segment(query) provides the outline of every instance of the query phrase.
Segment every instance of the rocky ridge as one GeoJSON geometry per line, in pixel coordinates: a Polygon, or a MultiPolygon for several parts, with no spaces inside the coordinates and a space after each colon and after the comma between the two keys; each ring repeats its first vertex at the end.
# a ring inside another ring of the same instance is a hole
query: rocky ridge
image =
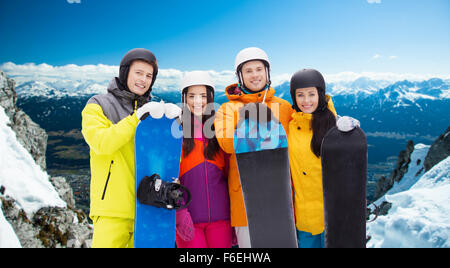
{"type": "MultiPolygon", "coordinates": [[[[395,182],[400,182],[404,175],[408,172],[408,168],[411,161],[411,155],[414,150],[414,143],[411,139],[407,145],[405,150],[401,151],[399,154],[396,166],[388,178],[382,176],[379,180],[376,187],[373,200],[375,201],[384,195],[391,189],[395,182]]],[[[430,169],[441,161],[447,158],[450,154],[450,125],[432,144],[425,158],[422,169],[417,172],[416,176],[422,173],[429,171],[430,169]]],[[[386,215],[391,207],[391,204],[385,200],[379,207],[368,213],[380,215],[386,215]]],[[[418,165],[421,163],[415,163],[418,165]]]]}
{"type": "MultiPolygon", "coordinates": [[[[27,215],[24,210],[20,209],[16,204],[15,200],[10,197],[3,194],[5,191],[4,187],[0,185],[0,192],[1,208],[5,217],[13,228],[23,248],[85,247],[90,247],[93,233],[92,226],[88,223],[86,214],[81,210],[76,207],[72,189],[64,177],[51,177],[50,181],[53,185],[61,198],[66,202],[67,207],[63,208],[53,207],[46,207],[42,208],[32,215],[27,215]]],[[[38,165],[44,170],[46,170],[46,163],[45,161],[48,136],[46,132],[30,119],[31,118],[16,106],[17,96],[14,88],[15,84],[13,80],[9,78],[0,70],[0,104],[4,109],[11,122],[10,126],[17,135],[17,139],[31,155],[38,165]]]]}

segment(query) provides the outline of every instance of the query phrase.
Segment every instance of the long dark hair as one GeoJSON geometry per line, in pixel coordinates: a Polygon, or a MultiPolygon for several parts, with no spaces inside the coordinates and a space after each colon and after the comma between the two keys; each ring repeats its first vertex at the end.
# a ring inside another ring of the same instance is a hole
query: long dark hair
{"type": "Polygon", "coordinates": [[[311,123],[311,127],[313,134],[311,142],[311,149],[316,156],[319,157],[321,156],[321,147],[323,139],[325,135],[330,129],[336,125],[336,118],[334,114],[330,110],[328,107],[328,102],[326,98],[324,90],[317,88],[318,93],[319,97],[319,101],[317,109],[313,113],[313,117],[311,123]]]}
{"type": "MultiPolygon", "coordinates": [[[[190,111],[186,102],[186,97],[188,89],[189,88],[185,88],[182,92],[182,99],[183,107],[182,111],[183,139],[183,157],[187,157],[191,153],[195,146],[194,139],[194,119],[195,115],[190,111]],[[190,122],[190,128],[183,125],[186,122],[190,122]],[[186,133],[189,131],[190,129],[190,133],[186,133]]],[[[204,154],[205,158],[209,160],[213,160],[216,154],[219,152],[220,148],[217,140],[215,135],[209,138],[206,134],[205,126],[205,122],[210,122],[214,119],[215,115],[214,102],[214,92],[212,88],[208,86],[206,86],[208,108],[211,110],[207,113],[202,115],[201,122],[202,120],[202,129],[203,135],[207,141],[207,145],[204,148],[204,154]]],[[[214,124],[211,124],[211,129],[207,129],[209,133],[215,133],[214,124]]]]}

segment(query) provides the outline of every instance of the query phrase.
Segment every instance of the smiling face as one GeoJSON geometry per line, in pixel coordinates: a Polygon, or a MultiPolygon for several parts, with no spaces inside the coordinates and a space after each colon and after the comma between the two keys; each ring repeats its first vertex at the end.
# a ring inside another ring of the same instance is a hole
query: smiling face
{"type": "Polygon", "coordinates": [[[316,87],[310,87],[306,88],[302,88],[296,89],[295,94],[296,101],[297,105],[302,112],[311,114],[312,113],[317,109],[319,101],[319,97],[318,92],[316,87]]]}
{"type": "Polygon", "coordinates": [[[149,89],[152,82],[153,74],[153,66],[146,62],[140,60],[136,60],[131,64],[128,75],[127,81],[127,85],[130,91],[140,96],[144,95],[149,89]]]}
{"type": "Polygon", "coordinates": [[[206,86],[202,85],[193,85],[195,86],[190,86],[187,91],[186,98],[186,102],[191,112],[196,116],[202,116],[207,104],[207,91],[206,86]]]}
{"type": "Polygon", "coordinates": [[[266,70],[265,66],[263,62],[258,60],[253,60],[255,61],[251,61],[244,63],[241,70],[242,76],[243,81],[246,88],[252,91],[258,91],[264,88],[267,83],[266,74],[266,70]]]}

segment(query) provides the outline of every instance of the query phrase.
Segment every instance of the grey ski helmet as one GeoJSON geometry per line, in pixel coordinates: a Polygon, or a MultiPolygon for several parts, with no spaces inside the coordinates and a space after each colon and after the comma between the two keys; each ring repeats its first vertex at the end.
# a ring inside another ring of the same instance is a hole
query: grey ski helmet
{"type": "Polygon", "coordinates": [[[295,95],[295,91],[300,88],[315,87],[317,88],[319,96],[323,95],[321,96],[324,98],[319,98],[319,105],[318,109],[321,110],[325,107],[326,109],[326,103],[321,103],[320,100],[325,98],[325,93],[326,87],[324,78],[320,72],[314,69],[302,69],[293,74],[290,81],[290,90],[291,96],[293,103],[292,107],[297,111],[301,111],[300,110],[297,105],[295,95]]]}
{"type": "Polygon", "coordinates": [[[143,48],[136,48],[127,52],[122,59],[120,64],[119,75],[119,80],[124,87],[129,91],[127,84],[127,80],[130,67],[131,63],[136,60],[142,60],[149,63],[153,68],[153,74],[152,81],[149,88],[148,92],[145,94],[150,94],[153,85],[157,76],[158,71],[158,67],[156,58],[154,54],[148,50],[143,48]]]}

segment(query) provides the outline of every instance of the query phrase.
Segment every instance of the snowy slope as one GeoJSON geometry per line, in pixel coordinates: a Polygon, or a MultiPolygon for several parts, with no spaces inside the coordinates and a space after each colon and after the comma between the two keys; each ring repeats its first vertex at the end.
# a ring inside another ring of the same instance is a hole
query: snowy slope
{"type": "Polygon", "coordinates": [[[7,221],[4,216],[2,210],[0,210],[0,248],[20,248],[21,246],[20,242],[12,227],[7,221]]]}
{"type": "Polygon", "coordinates": [[[411,157],[411,161],[408,171],[399,183],[394,184],[393,188],[383,197],[376,201],[379,204],[385,200],[393,204],[387,216],[379,216],[376,221],[367,224],[367,234],[371,236],[371,240],[368,242],[367,247],[383,248],[398,247],[450,248],[450,156],[436,165],[426,173],[420,172],[429,147],[422,144],[417,144],[411,157]]]}
{"type": "MultiPolygon", "coordinates": [[[[8,125],[9,119],[6,115],[2,106],[0,107],[0,185],[5,187],[4,195],[13,198],[17,203],[18,207],[24,210],[29,217],[42,207],[50,206],[53,207],[66,207],[66,203],[61,199],[51,183],[50,183],[48,174],[41,169],[22,145],[17,142],[16,135],[8,125]]],[[[16,247],[20,245],[10,225],[5,219],[2,211],[0,211],[0,247],[16,247]]]]}
{"type": "Polygon", "coordinates": [[[2,141],[0,144],[0,184],[6,188],[5,194],[15,199],[20,207],[28,214],[32,214],[44,206],[51,206],[66,207],[65,202],[61,199],[48,178],[48,174],[41,169],[23,146],[19,144],[14,133],[11,128],[7,126],[9,120],[4,111],[3,107],[0,107],[0,140],[2,141]]]}

